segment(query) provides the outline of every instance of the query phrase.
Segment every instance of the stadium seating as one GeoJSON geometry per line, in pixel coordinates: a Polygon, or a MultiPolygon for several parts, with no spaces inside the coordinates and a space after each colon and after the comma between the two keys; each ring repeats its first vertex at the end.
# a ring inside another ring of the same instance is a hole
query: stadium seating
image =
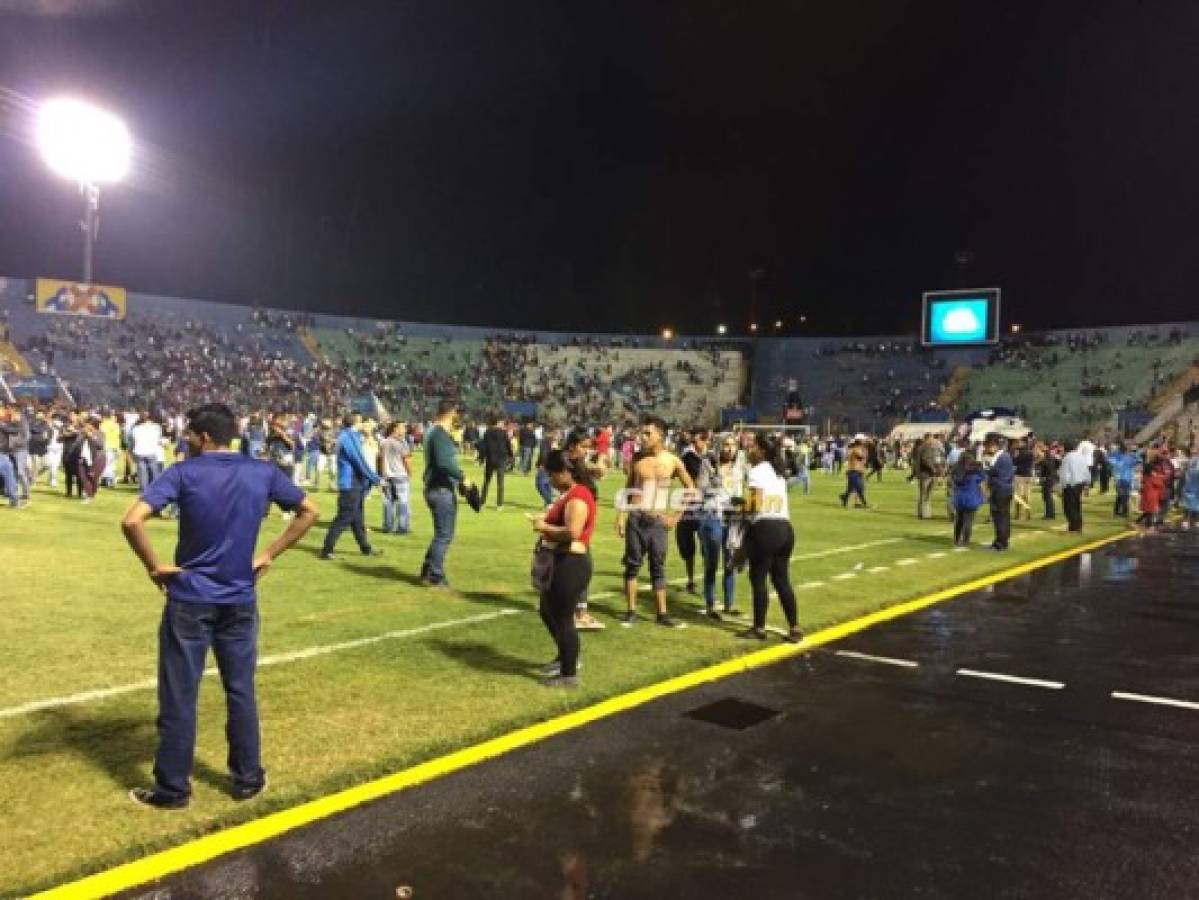
{"type": "Polygon", "coordinates": [[[819,430],[883,433],[898,421],[964,413],[993,406],[1016,407],[1040,434],[1063,435],[1114,429],[1115,411],[1144,407],[1199,358],[1199,339],[1185,326],[1101,329],[1088,333],[1050,332],[1012,336],[995,348],[930,352],[908,338],[881,336],[833,340],[809,338],[763,339],[752,343],[707,345],[648,337],[496,332],[486,329],[338,317],[133,294],[124,322],[39,314],[32,305],[30,280],[0,278],[0,311],[10,343],[5,368],[27,362],[34,374],[59,377],[78,402],[123,406],[177,406],[220,394],[238,405],[336,412],[354,397],[372,393],[402,417],[427,418],[437,398],[455,397],[473,419],[502,410],[505,402],[538,405],[540,419],[556,422],[620,422],[652,412],[676,423],[716,424],[723,409],[751,406],[765,419],[779,419],[789,401],[798,398],[819,430]],[[753,371],[752,399],[746,389],[748,367],[753,371]]]}
{"type": "Polygon", "coordinates": [[[505,401],[540,403],[539,416],[552,422],[618,421],[652,412],[678,422],[715,424],[722,408],[741,401],[745,382],[744,355],[736,350],[669,346],[659,339],[546,333],[514,335],[474,328],[412,324],[261,309],[137,294],[129,294],[128,317],[122,321],[38,314],[30,299],[32,283],[22,279],[0,279],[0,306],[14,342],[36,373],[57,376],[77,403],[174,409],[219,394],[240,407],[309,408],[328,414],[343,408],[349,399],[372,393],[397,414],[413,418],[429,418],[438,398],[455,398],[473,419],[503,410],[505,401]]]}
{"type": "Polygon", "coordinates": [[[754,359],[754,404],[766,416],[779,416],[790,392],[798,393],[813,425],[819,429],[843,433],[860,431],[883,434],[894,423],[934,407],[952,370],[947,358],[925,352],[908,339],[889,337],[873,337],[843,341],[798,338],[765,340],[759,344],[754,359]]]}
{"type": "Polygon", "coordinates": [[[973,371],[960,401],[963,409],[981,409],[990,406],[1017,406],[1030,425],[1043,434],[1068,435],[1084,432],[1116,434],[1115,415],[1118,409],[1146,405],[1155,392],[1194,362],[1199,352],[1199,339],[1184,335],[1180,329],[1164,325],[1156,328],[1109,328],[1083,334],[1054,331],[1004,343],[992,353],[989,362],[973,371]]]}

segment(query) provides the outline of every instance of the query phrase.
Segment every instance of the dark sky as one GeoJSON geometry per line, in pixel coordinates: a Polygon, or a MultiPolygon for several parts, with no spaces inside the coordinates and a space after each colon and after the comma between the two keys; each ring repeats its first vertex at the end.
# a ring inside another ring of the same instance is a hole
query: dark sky
{"type": "Polygon", "coordinates": [[[132,178],[106,191],[95,278],[142,291],[432,321],[633,331],[709,332],[719,321],[744,330],[750,319],[750,270],[760,269],[758,318],[827,334],[915,329],[921,290],[999,284],[1005,291],[1005,318],[1031,327],[1199,319],[1193,286],[1199,278],[1199,5],[1191,0],[1056,0],[1052,2],[945,0],[687,2],[300,2],[237,0],[0,0],[0,273],[78,275],[80,253],[75,189],[47,172],[28,143],[23,99],[81,93],[125,115],[140,146],[132,178]]]}

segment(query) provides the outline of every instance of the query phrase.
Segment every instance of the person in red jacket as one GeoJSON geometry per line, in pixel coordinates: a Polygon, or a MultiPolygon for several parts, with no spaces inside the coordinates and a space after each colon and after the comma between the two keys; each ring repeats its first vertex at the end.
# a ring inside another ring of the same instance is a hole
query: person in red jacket
{"type": "Polygon", "coordinates": [[[1155,447],[1147,453],[1142,476],[1140,503],[1140,515],[1135,524],[1150,526],[1156,524],[1159,518],[1167,485],[1165,472],[1161,464],[1160,451],[1155,447]]]}

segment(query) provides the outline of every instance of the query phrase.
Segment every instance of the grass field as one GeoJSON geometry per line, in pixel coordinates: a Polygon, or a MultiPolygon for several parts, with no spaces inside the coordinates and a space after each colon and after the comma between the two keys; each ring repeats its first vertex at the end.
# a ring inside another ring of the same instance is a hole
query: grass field
{"type": "MultiPolygon", "coordinates": [[[[537,615],[527,576],[531,533],[522,514],[537,507],[531,479],[513,476],[506,510],[475,515],[463,506],[448,568],[455,592],[429,592],[414,580],[431,530],[428,512],[416,498],[412,536],[373,535],[383,557],[361,558],[347,533],[337,562],[315,557],[336,495],[319,491],[323,520],[297,549],[280,559],[260,587],[263,667],[258,676],[265,762],[271,777],[270,792],[247,806],[228,800],[221,690],[213,678],[202,689],[194,798],[188,811],[164,813],[138,809],[125,798],[129,787],[148,783],[155,741],[155,636],[162,600],[125,546],[116,523],[134,493],[129,488],[103,492],[93,505],[83,505],[41,487],[28,510],[0,509],[4,646],[0,674],[0,895],[8,896],[51,885],[370,778],[527,723],[762,646],[732,639],[737,623],[714,624],[695,615],[700,601],[672,587],[671,608],[690,627],[670,632],[646,620],[629,629],[618,627],[621,549],[604,503],[594,549],[593,609],[610,627],[583,637],[582,687],[576,692],[550,692],[538,684],[536,668],[554,655],[537,615]],[[125,691],[28,711],[30,703],[125,687],[125,691]]],[[[1015,525],[1011,553],[953,552],[947,520],[916,521],[912,486],[888,471],[885,485],[870,484],[872,511],[843,510],[836,497],[842,482],[816,474],[812,495],[791,500],[798,541],[793,567],[802,625],[809,630],[1081,543],[1039,520],[1015,525]]],[[[1120,530],[1103,501],[1089,502],[1086,540],[1120,530]]],[[[152,521],[151,531],[164,554],[173,546],[174,522],[152,521]]],[[[368,524],[378,527],[382,512],[376,496],[368,501],[368,524]]],[[[738,606],[748,611],[748,582],[741,576],[738,606]]],[[[275,512],[263,532],[269,537],[283,528],[275,512]]],[[[602,491],[609,501],[619,481],[611,476],[602,491]]],[[[990,542],[990,528],[979,524],[975,540],[990,542]]],[[[670,577],[683,575],[672,547],[670,577]]],[[[783,624],[775,603],[770,624],[783,624]]]]}

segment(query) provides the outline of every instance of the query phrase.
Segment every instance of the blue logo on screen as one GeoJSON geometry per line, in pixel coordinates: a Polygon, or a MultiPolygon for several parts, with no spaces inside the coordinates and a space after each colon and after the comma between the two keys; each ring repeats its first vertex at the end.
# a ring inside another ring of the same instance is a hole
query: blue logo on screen
{"type": "Polygon", "coordinates": [[[930,302],[930,331],[929,335],[931,343],[970,343],[985,342],[987,338],[988,304],[987,299],[962,299],[960,300],[939,300],[930,302]]]}

